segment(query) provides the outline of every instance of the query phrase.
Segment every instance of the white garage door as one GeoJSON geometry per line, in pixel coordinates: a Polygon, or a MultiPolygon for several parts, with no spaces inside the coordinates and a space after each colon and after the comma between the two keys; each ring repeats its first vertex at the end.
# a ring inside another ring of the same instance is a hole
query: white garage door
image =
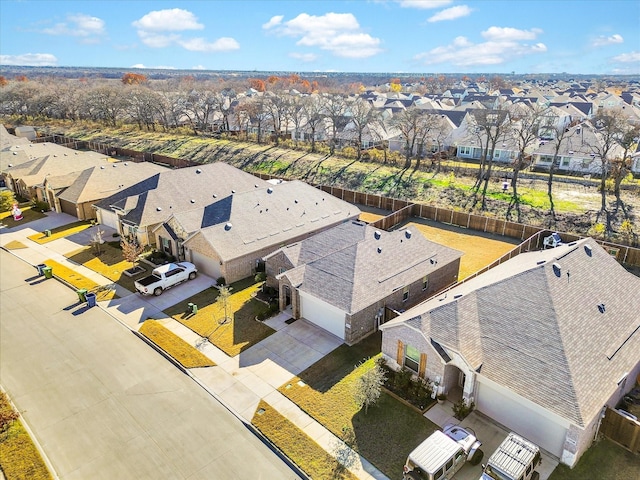
{"type": "Polygon", "coordinates": [[[199,271],[211,277],[216,281],[221,275],[220,266],[218,262],[195,251],[191,251],[191,262],[195,264],[198,270],[199,271]]]}
{"type": "Polygon", "coordinates": [[[97,212],[99,215],[99,221],[101,224],[119,231],[118,226],[118,215],[114,212],[103,209],[99,209],[97,212]]]}
{"type": "Polygon", "coordinates": [[[342,311],[314,297],[308,295],[300,291],[300,315],[304,318],[344,340],[345,336],[345,313],[342,311]]]}
{"type": "Polygon", "coordinates": [[[521,404],[517,400],[507,397],[496,388],[485,383],[479,382],[476,401],[477,410],[531,441],[555,456],[561,457],[566,434],[566,428],[541,414],[521,404]]]}

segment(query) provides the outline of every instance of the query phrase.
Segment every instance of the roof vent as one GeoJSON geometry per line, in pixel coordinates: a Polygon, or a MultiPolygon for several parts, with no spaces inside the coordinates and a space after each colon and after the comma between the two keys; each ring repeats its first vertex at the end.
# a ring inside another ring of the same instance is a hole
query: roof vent
{"type": "Polygon", "coordinates": [[[258,185],[256,184],[253,185],[255,186],[253,187],[258,188],[258,185]]]}
{"type": "Polygon", "coordinates": [[[158,212],[162,211],[162,208],[160,207],[156,207],[156,209],[158,212]]]}
{"type": "Polygon", "coordinates": [[[213,194],[213,198],[217,198],[217,195],[215,194],[213,194]]]}
{"type": "Polygon", "coordinates": [[[233,188],[231,191],[232,194],[235,194],[236,192],[233,188]]]}
{"type": "Polygon", "coordinates": [[[13,155],[17,155],[17,152],[15,151],[14,150],[13,155]]]}
{"type": "Polygon", "coordinates": [[[269,194],[273,193],[273,189],[270,187],[268,188],[267,189],[267,193],[269,194]]]}
{"type": "Polygon", "coordinates": [[[123,163],[124,166],[128,166],[128,163],[126,162],[123,163]]]}
{"type": "Polygon", "coordinates": [[[463,296],[462,294],[457,294],[452,298],[457,299],[463,296]]]}
{"type": "Polygon", "coordinates": [[[380,247],[378,247],[377,250],[378,253],[381,253],[382,252],[382,248],[380,247]]]}
{"type": "Polygon", "coordinates": [[[598,304],[597,307],[600,312],[601,313],[605,313],[606,308],[604,303],[600,303],[602,304],[598,304]]]}
{"type": "Polygon", "coordinates": [[[593,253],[592,247],[589,245],[585,245],[584,248],[585,251],[588,256],[591,257],[593,253]]]}
{"type": "Polygon", "coordinates": [[[409,230],[406,230],[405,232],[405,236],[407,239],[411,238],[412,234],[413,233],[409,230]]]}
{"type": "Polygon", "coordinates": [[[229,231],[232,227],[232,224],[229,222],[227,222],[224,227],[225,231],[229,231]]]}
{"type": "Polygon", "coordinates": [[[195,203],[195,199],[191,199],[190,202],[190,203],[194,204],[195,203]]]}
{"type": "Polygon", "coordinates": [[[298,201],[297,198],[296,200],[295,198],[294,203],[296,203],[297,205],[298,201]]]}
{"type": "Polygon", "coordinates": [[[102,166],[99,168],[104,169],[105,169],[105,166],[102,166]]]}
{"type": "Polygon", "coordinates": [[[562,276],[561,275],[561,266],[557,263],[553,263],[553,268],[554,274],[558,277],[562,276]]]}
{"type": "Polygon", "coordinates": [[[375,231],[374,233],[374,237],[377,241],[378,240],[381,238],[381,232],[379,231],[375,231]]]}
{"type": "Polygon", "coordinates": [[[202,173],[202,170],[198,168],[198,169],[195,170],[196,174],[198,174],[202,173]]]}
{"type": "Polygon", "coordinates": [[[546,260],[540,260],[536,262],[536,265],[541,265],[547,262],[546,261],[546,260]]]}

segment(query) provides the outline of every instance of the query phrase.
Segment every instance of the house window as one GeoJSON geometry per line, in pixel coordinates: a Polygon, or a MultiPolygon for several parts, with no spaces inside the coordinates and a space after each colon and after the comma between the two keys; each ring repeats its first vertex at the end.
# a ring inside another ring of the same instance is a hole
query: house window
{"type": "Polygon", "coordinates": [[[501,156],[501,150],[497,149],[495,151],[494,149],[493,158],[495,159],[499,159],[501,156]]]}
{"type": "Polygon", "coordinates": [[[285,272],[286,271],[284,267],[279,267],[278,270],[278,274],[281,274],[285,272]]]}
{"type": "Polygon", "coordinates": [[[471,155],[472,147],[468,146],[461,146],[463,147],[459,147],[460,151],[460,155],[467,155],[465,156],[471,155]]]}
{"type": "Polygon", "coordinates": [[[409,287],[407,286],[403,288],[403,302],[408,300],[409,298],[409,287]]]}
{"type": "Polygon", "coordinates": [[[161,250],[168,254],[172,254],[171,245],[171,243],[169,239],[163,237],[159,237],[161,246],[161,250]]]}
{"type": "Polygon", "coordinates": [[[414,347],[408,344],[406,347],[405,353],[404,366],[413,372],[418,373],[419,369],[420,354],[418,350],[414,347]]]}
{"type": "Polygon", "coordinates": [[[547,155],[541,155],[539,158],[538,162],[541,163],[552,163],[553,159],[553,156],[547,155]]]}
{"type": "Polygon", "coordinates": [[[428,276],[424,276],[422,282],[422,289],[423,291],[427,290],[428,286],[428,281],[429,283],[428,276]]]}
{"type": "Polygon", "coordinates": [[[561,167],[569,167],[570,163],[570,158],[562,158],[561,163],[561,167]]]}

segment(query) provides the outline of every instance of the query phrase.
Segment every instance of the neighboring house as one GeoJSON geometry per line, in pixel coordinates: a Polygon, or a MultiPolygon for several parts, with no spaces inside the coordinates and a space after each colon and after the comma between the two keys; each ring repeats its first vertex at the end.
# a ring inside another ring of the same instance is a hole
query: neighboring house
{"type": "Polygon", "coordinates": [[[154,245],[156,238],[152,233],[153,229],[164,222],[174,214],[207,206],[217,198],[224,198],[231,194],[268,186],[268,182],[262,180],[250,174],[222,162],[218,162],[199,166],[163,171],[118,192],[95,203],[98,222],[113,228],[124,235],[135,235],[142,245],[154,245]]]}
{"type": "Polygon", "coordinates": [[[37,139],[37,134],[33,126],[19,126],[14,129],[15,137],[25,138],[29,140],[29,141],[37,139]]]}
{"type": "Polygon", "coordinates": [[[627,271],[606,251],[592,239],[588,238],[551,249],[522,254],[417,306],[382,326],[382,352],[389,365],[396,368],[404,367],[421,376],[437,382],[449,394],[473,402],[479,412],[534,442],[569,466],[573,466],[593,441],[604,406],[614,407],[626,392],[632,388],[640,371],[640,294],[640,279],[627,271]]]}
{"type": "Polygon", "coordinates": [[[216,200],[211,199],[207,205],[176,211],[152,231],[159,248],[168,253],[196,264],[199,270],[214,278],[223,277],[228,284],[255,274],[262,258],[285,245],[303,240],[316,233],[359,216],[360,210],[355,206],[300,181],[292,181],[266,185],[238,192],[227,192],[216,200]]]}
{"type": "Polygon", "coordinates": [[[107,156],[99,153],[88,151],[77,151],[54,144],[31,144],[24,148],[33,159],[11,167],[7,167],[3,173],[8,187],[23,198],[36,200],[48,203],[48,197],[45,191],[44,183],[48,177],[65,176],[84,169],[98,166],[107,166],[111,164],[107,156]],[[43,157],[33,155],[42,153],[47,152],[43,157]]]}
{"type": "Polygon", "coordinates": [[[291,308],[293,318],[303,318],[322,327],[351,345],[377,330],[387,319],[388,310],[404,310],[456,282],[458,277],[461,252],[427,240],[419,231],[405,228],[390,232],[382,231],[358,221],[350,221],[317,234],[301,242],[283,247],[265,258],[268,285],[278,289],[280,309],[291,308]]]}
{"type": "Polygon", "coordinates": [[[165,167],[149,162],[136,163],[132,162],[116,162],[105,165],[91,167],[87,169],[60,176],[48,176],[44,183],[46,200],[54,211],[71,215],[81,220],[96,219],[96,210],[92,205],[101,200],[163,171],[169,170],[165,167]]]}

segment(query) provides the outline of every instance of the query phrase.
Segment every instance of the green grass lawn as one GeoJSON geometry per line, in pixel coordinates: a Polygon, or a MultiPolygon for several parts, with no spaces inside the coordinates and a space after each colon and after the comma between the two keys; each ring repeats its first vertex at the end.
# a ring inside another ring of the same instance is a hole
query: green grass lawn
{"type": "Polygon", "coordinates": [[[292,461],[312,478],[316,479],[336,479],[353,480],[357,478],[347,470],[340,467],[335,457],[328,453],[307,435],[264,401],[260,401],[251,423],[292,461]]]}
{"type": "MultiPolygon", "coordinates": [[[[4,430],[0,432],[0,467],[7,480],[50,480],[52,477],[32,440],[19,419],[14,421],[4,430]]],[[[0,395],[0,416],[6,414],[12,411],[12,407],[3,391],[0,395]]]]}
{"type": "Polygon", "coordinates": [[[23,220],[15,221],[10,211],[0,213],[0,225],[4,225],[8,228],[12,228],[32,221],[41,219],[46,217],[45,214],[35,210],[32,210],[30,206],[21,206],[23,220]]]}
{"type": "Polygon", "coordinates": [[[620,446],[605,438],[599,441],[582,456],[575,467],[571,469],[563,465],[558,465],[548,480],[585,480],[589,479],[600,480],[637,480],[640,476],[640,457],[626,450],[620,446]]]}
{"type": "Polygon", "coordinates": [[[153,320],[147,320],[140,327],[139,332],[180,363],[184,368],[191,368],[215,366],[214,362],[194,347],[172,332],[165,327],[160,322],[153,320]]]}
{"type": "Polygon", "coordinates": [[[80,221],[79,222],[75,222],[66,225],[51,229],[51,235],[47,236],[42,232],[26,237],[39,244],[43,244],[78,233],[91,227],[91,223],[87,221],[80,221]]]}
{"type": "Polygon", "coordinates": [[[97,255],[94,247],[88,246],[65,254],[65,257],[94,271],[111,280],[131,292],[135,292],[134,281],[145,276],[153,269],[142,262],[138,265],[145,270],[131,278],[123,272],[132,267],[131,262],[124,260],[122,252],[117,242],[106,242],[100,246],[101,253],[97,255]]]}
{"type": "Polygon", "coordinates": [[[222,303],[218,301],[218,289],[211,287],[164,311],[165,313],[203,337],[207,337],[209,341],[230,356],[234,356],[272,334],[274,330],[255,319],[258,314],[268,309],[267,305],[255,299],[254,295],[260,287],[261,283],[254,283],[253,278],[230,285],[232,289],[227,305],[227,321],[225,321],[225,312],[222,303]],[[194,303],[198,308],[197,314],[186,314],[188,303],[194,303]]]}
{"type": "Polygon", "coordinates": [[[399,478],[407,455],[411,450],[438,428],[419,413],[391,396],[383,393],[376,405],[370,407],[367,413],[357,407],[353,399],[353,383],[367,369],[373,367],[376,355],[380,352],[381,334],[374,334],[353,347],[342,345],[278,389],[281,392],[334,434],[342,438],[345,430],[354,433],[354,448],[364,457],[390,478],[399,478]]]}

